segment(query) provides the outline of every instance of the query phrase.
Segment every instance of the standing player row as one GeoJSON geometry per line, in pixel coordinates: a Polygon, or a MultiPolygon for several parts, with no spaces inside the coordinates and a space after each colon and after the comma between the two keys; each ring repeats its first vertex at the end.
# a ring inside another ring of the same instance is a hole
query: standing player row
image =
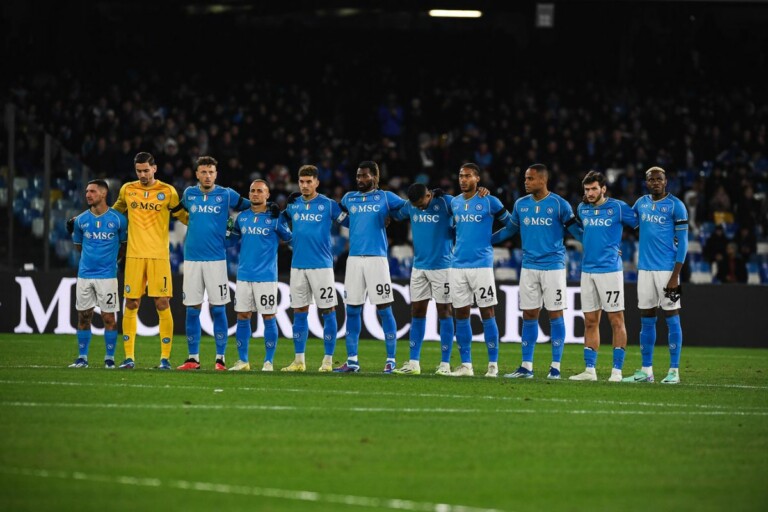
{"type": "MultiPolygon", "coordinates": [[[[569,203],[547,189],[548,169],[536,163],[525,172],[527,195],[516,202],[511,214],[479,185],[480,169],[474,164],[464,164],[459,171],[460,196],[452,197],[417,183],[408,189],[408,201],[378,188],[379,170],[375,162],[361,162],[356,175],[358,191],[347,193],[339,204],[317,192],[319,178],[315,166],[302,166],[297,177],[300,191],[291,195],[284,213],[269,198],[269,186],[263,179],[252,182],[248,201],[232,190],[215,185],[217,161],[207,156],[198,160],[198,186],[188,188],[176,204],[170,191],[167,208],[144,208],[134,199],[152,197],[155,165],[141,153],[136,158],[138,181],[124,186],[117,204],[125,208],[124,191],[131,197],[128,262],[137,254],[131,251],[133,217],[143,211],[167,211],[188,224],[184,269],[184,298],[189,356],[179,370],[199,369],[200,309],[207,293],[213,319],[217,353],[214,368],[224,371],[227,334],[225,304],[229,302],[225,249],[230,209],[240,211],[231,230],[242,244],[236,291],[238,360],[230,370],[250,370],[248,358],[252,311],[264,316],[266,353],[262,371],[272,371],[276,342],[277,243],[281,238],[293,247],[290,285],[295,358],[283,371],[306,371],[305,350],[308,332],[307,310],[314,301],[323,317],[325,356],[318,371],[331,371],[337,329],[331,234],[333,221],[350,228],[350,250],[345,279],[347,361],[336,372],[360,372],[357,349],[361,327],[360,315],[366,298],[377,307],[385,335],[386,355],[384,373],[419,374],[428,300],[435,299],[439,313],[442,360],[436,374],[468,377],[474,374],[471,355],[470,307],[479,305],[489,360],[486,377],[498,376],[498,332],[494,312],[496,301],[492,245],[520,233],[524,253],[519,300],[524,313],[523,363],[509,378],[533,378],[533,354],[538,332],[539,309],[544,305],[549,313],[552,330],[552,361],[547,378],[559,379],[565,329],[561,312],[566,308],[564,230],[584,241],[582,292],[587,328],[585,354],[586,370],[572,380],[596,380],[595,365],[599,343],[598,325],[602,309],[607,310],[614,332],[614,369],[609,381],[621,380],[626,336],[623,319],[623,281],[619,248],[623,225],[641,229],[639,296],[643,315],[643,368],[627,381],[652,381],[652,343],[655,339],[655,308],[665,308],[676,351],[666,381],[678,381],[679,345],[679,273],[685,253],[687,216],[680,200],[665,194],[664,170],[650,168],[647,177],[652,196],[643,198],[633,207],[606,197],[604,176],[591,171],[584,180],[585,200],[574,215],[569,203]],[[395,361],[397,327],[391,310],[392,286],[388,268],[386,226],[390,220],[412,220],[415,260],[411,279],[412,317],[410,359],[398,370],[395,361]],[[451,371],[449,362],[455,333],[462,363],[451,371]],[[141,180],[145,162],[150,168],[151,180],[141,180]],[[506,227],[492,234],[495,220],[506,227]]],[[[120,368],[134,367],[132,338],[127,313],[123,323],[126,358],[120,368]]],[[[161,318],[162,353],[160,368],[169,369],[171,334],[164,337],[161,318]]],[[[140,290],[132,289],[126,265],[126,293],[142,295],[148,280],[156,285],[156,274],[145,276],[140,290]]],[[[87,365],[87,349],[82,353],[73,366],[87,365]]],[[[153,196],[161,201],[167,196],[160,192],[153,196]]],[[[169,279],[160,290],[169,293],[169,279]]],[[[82,262],[91,260],[86,249],[82,262]]]]}

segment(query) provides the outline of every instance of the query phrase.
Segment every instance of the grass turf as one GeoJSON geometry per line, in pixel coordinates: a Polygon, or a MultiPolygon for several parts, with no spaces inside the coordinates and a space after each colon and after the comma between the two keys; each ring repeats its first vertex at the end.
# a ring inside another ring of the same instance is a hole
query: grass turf
{"type": "MultiPolygon", "coordinates": [[[[538,346],[535,380],[446,378],[430,375],[440,359],[438,343],[424,343],[421,376],[381,375],[385,350],[381,342],[363,341],[360,348],[363,373],[356,375],[318,374],[323,344],[309,340],[307,374],[213,372],[213,339],[203,338],[201,359],[206,372],[150,371],[159,359],[159,341],[149,338],[137,340],[137,370],[102,370],[103,337],[93,336],[89,369],[67,369],[77,350],[74,336],[0,334],[0,510],[7,510],[238,510],[461,510],[488,509],[513,510],[766,510],[768,503],[765,475],[768,471],[768,350],[684,347],[680,385],[606,383],[611,363],[610,347],[603,347],[596,383],[569,382],[566,377],[583,370],[581,346],[566,346],[562,369],[565,381],[546,381],[550,345],[538,346]]],[[[501,373],[513,371],[520,359],[520,346],[504,344],[501,349],[501,373]]],[[[292,360],[291,340],[280,340],[275,365],[277,370],[292,360]]],[[[667,349],[659,342],[655,355],[658,380],[666,373],[667,349]]],[[[629,347],[625,375],[639,367],[639,347],[629,347]]],[[[484,373],[485,350],[481,343],[473,346],[477,374],[484,373]]],[[[259,370],[264,347],[254,340],[251,347],[252,367],[259,370]]],[[[187,348],[177,341],[172,362],[180,365],[187,348]]],[[[238,358],[232,342],[227,355],[230,365],[238,358]]],[[[401,364],[408,345],[400,342],[401,364]]],[[[343,355],[343,339],[336,352],[343,355]]]]}

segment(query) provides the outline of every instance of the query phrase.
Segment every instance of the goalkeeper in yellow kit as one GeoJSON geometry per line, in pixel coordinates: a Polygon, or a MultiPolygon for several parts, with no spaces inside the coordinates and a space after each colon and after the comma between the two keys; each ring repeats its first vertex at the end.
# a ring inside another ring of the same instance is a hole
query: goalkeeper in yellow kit
{"type": "Polygon", "coordinates": [[[154,300],[159,319],[159,332],[161,343],[161,357],[159,369],[171,369],[170,360],[174,326],[169,301],[173,293],[169,245],[169,224],[171,215],[187,225],[188,213],[180,203],[178,194],[174,187],[154,178],[157,168],[153,155],[142,151],[134,157],[135,170],[139,180],[123,184],[113,208],[128,217],[128,244],[126,256],[124,288],[125,308],[122,325],[125,359],[119,369],[133,369],[135,365],[135,339],[137,328],[137,315],[141,298],[145,293],[154,300]]]}

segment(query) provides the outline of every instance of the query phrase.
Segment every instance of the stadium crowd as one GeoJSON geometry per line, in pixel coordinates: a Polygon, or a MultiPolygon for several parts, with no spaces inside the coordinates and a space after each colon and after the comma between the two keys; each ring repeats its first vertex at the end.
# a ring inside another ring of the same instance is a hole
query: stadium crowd
{"type": "MultiPolygon", "coordinates": [[[[607,174],[611,196],[633,204],[643,193],[643,171],[656,164],[668,170],[669,191],[683,200],[690,212],[692,232],[706,242],[714,225],[724,225],[728,241],[736,244],[735,256],[746,261],[755,258],[757,241],[768,236],[768,148],[766,141],[768,109],[748,86],[729,91],[687,88],[656,95],[593,83],[536,85],[523,82],[511,91],[469,82],[439,79],[416,90],[394,92],[381,89],[378,102],[331,93],[340,86],[339,70],[327,65],[325,73],[312,82],[279,84],[271,80],[250,79],[212,88],[201,75],[179,76],[131,72],[121,81],[104,88],[66,72],[16,83],[12,96],[24,127],[41,126],[91,169],[94,177],[135,180],[132,158],[139,151],[151,151],[158,159],[158,178],[174,185],[180,191],[196,182],[192,162],[201,155],[212,154],[220,160],[220,184],[244,191],[253,178],[266,178],[272,185],[272,197],[283,204],[288,194],[296,189],[295,172],[301,165],[314,164],[319,168],[322,192],[337,200],[351,187],[356,163],[367,158],[380,163],[383,187],[402,195],[410,183],[421,182],[456,193],[456,172],[462,162],[475,161],[483,168],[482,183],[509,206],[522,195],[523,171],[532,162],[542,162],[552,170],[551,188],[574,205],[581,201],[581,179],[591,169],[607,174]]],[[[29,175],[41,172],[41,131],[23,128],[16,152],[18,173],[29,175]]],[[[407,242],[408,225],[397,224],[389,229],[393,245],[407,242]]],[[[727,244],[713,244],[705,251],[710,261],[728,258],[727,244]]]]}

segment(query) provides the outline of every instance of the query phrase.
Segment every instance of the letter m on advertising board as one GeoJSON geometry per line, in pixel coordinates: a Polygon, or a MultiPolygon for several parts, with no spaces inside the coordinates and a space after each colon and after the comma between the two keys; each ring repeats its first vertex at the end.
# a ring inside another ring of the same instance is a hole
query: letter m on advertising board
{"type": "Polygon", "coordinates": [[[28,323],[27,318],[28,310],[32,315],[38,332],[43,333],[55,311],[57,310],[57,324],[53,332],[57,334],[73,334],[77,332],[70,323],[72,287],[77,282],[76,278],[62,278],[47,308],[44,307],[31,277],[15,277],[15,281],[20,285],[20,322],[14,329],[14,333],[30,333],[34,332],[28,323]]]}

